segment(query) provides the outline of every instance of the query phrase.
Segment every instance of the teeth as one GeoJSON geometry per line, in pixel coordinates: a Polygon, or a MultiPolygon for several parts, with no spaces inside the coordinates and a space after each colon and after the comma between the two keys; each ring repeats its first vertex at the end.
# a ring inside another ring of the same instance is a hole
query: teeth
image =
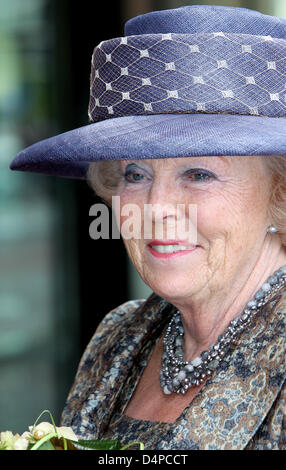
{"type": "Polygon", "coordinates": [[[152,245],[152,248],[156,251],[160,253],[171,253],[184,250],[189,250],[195,247],[191,246],[173,245],[152,245]]]}

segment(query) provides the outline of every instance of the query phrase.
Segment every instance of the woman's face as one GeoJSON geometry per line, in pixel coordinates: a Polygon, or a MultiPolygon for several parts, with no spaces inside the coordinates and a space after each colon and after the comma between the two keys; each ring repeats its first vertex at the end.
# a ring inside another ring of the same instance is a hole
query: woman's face
{"type": "Polygon", "coordinates": [[[130,259],[145,283],[159,295],[173,303],[184,301],[197,292],[204,292],[208,295],[231,283],[256,262],[262,249],[267,227],[271,222],[268,217],[268,211],[271,187],[271,180],[263,157],[204,157],[131,160],[121,162],[122,174],[117,194],[120,198],[120,224],[122,236],[130,259]],[[128,225],[128,203],[140,208],[141,222],[139,218],[141,233],[133,237],[125,234],[128,225]],[[189,232],[183,236],[172,229],[183,220],[193,226],[197,222],[197,240],[189,232]],[[170,253],[165,251],[176,250],[179,246],[187,249],[170,253]],[[153,233],[146,231],[146,226],[153,228],[153,233]],[[197,221],[194,216],[194,206],[196,210],[197,221]]]}

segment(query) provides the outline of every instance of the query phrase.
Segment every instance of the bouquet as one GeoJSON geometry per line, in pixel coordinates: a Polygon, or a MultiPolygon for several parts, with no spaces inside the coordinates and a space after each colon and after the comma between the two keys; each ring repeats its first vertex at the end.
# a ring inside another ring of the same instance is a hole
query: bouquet
{"type": "Polygon", "coordinates": [[[18,434],[14,434],[10,431],[0,432],[0,450],[82,450],[86,449],[93,450],[125,450],[129,447],[136,445],[138,445],[140,450],[144,449],[143,443],[139,442],[132,442],[123,446],[120,441],[112,440],[82,440],[77,437],[71,427],[57,427],[54,422],[53,416],[49,410],[44,410],[38,417],[33,426],[28,427],[29,431],[25,431],[22,435],[18,434]],[[39,422],[41,418],[45,413],[49,414],[51,422],[39,422]]]}

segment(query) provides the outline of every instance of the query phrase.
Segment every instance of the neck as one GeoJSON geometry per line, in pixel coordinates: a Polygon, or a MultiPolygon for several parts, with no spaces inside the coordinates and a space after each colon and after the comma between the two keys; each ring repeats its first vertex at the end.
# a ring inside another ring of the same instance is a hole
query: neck
{"type": "Polygon", "coordinates": [[[273,272],[280,267],[286,264],[286,253],[277,234],[266,239],[264,249],[259,258],[251,266],[245,266],[243,271],[237,276],[224,283],[221,289],[214,288],[210,283],[203,289],[199,293],[188,298],[186,302],[172,302],[180,311],[184,329],[184,340],[185,360],[190,360],[201,353],[203,350],[208,349],[210,344],[216,341],[218,336],[222,333],[233,318],[240,314],[249,300],[251,300],[262,285],[273,272]]]}

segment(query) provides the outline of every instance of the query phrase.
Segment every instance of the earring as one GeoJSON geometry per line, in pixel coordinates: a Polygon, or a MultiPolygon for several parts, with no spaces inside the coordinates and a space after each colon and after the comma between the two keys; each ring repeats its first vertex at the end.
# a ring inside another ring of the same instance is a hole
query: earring
{"type": "Polygon", "coordinates": [[[278,232],[278,230],[275,226],[271,224],[267,229],[267,232],[271,234],[274,234],[278,232]]]}

